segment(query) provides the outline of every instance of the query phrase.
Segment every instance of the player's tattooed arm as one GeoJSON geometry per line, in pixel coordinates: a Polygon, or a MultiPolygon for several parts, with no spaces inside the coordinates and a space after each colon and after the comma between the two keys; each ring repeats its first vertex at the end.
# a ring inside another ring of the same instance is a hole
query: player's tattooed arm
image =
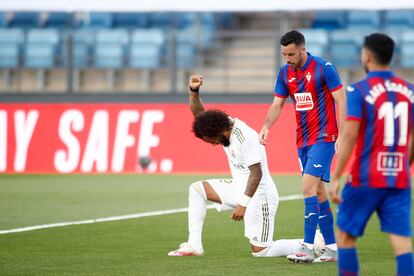
{"type": "Polygon", "coordinates": [[[250,174],[248,180],[247,186],[245,191],[244,198],[239,201],[238,205],[233,211],[231,215],[231,218],[236,221],[240,221],[244,219],[244,214],[245,216],[246,209],[248,202],[255,193],[262,177],[261,163],[258,163],[253,165],[249,166],[250,174]]]}
{"type": "Polygon", "coordinates": [[[253,197],[253,196],[256,191],[262,177],[262,174],[261,163],[259,163],[249,166],[250,174],[248,180],[248,182],[246,188],[245,195],[250,196],[248,197],[253,197]]]}
{"type": "Polygon", "coordinates": [[[190,108],[192,112],[194,117],[196,117],[203,113],[205,109],[200,99],[199,94],[199,90],[203,82],[203,77],[199,75],[192,75],[189,80],[189,87],[190,91],[189,94],[189,98],[190,108]]]}

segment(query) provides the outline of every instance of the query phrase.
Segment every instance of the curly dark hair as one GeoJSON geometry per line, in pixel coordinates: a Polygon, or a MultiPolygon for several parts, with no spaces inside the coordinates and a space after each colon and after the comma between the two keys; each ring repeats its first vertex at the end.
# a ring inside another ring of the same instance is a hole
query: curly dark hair
{"type": "Polygon", "coordinates": [[[220,110],[207,110],[200,115],[196,117],[194,121],[192,126],[192,130],[196,137],[202,139],[203,137],[214,138],[220,137],[224,131],[230,130],[232,126],[231,120],[228,114],[220,110]]]}

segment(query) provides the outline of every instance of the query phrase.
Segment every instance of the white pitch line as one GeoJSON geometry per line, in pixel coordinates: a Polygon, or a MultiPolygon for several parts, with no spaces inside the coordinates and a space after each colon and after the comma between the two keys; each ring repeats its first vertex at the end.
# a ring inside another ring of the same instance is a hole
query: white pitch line
{"type": "MultiPolygon", "coordinates": [[[[36,230],[50,228],[60,227],[74,225],[79,225],[96,223],[103,222],[115,221],[147,217],[163,215],[179,213],[187,212],[189,208],[179,208],[175,209],[172,209],[155,211],[125,215],[108,217],[104,218],[91,219],[76,221],[63,222],[47,224],[31,226],[24,227],[6,230],[0,230],[0,234],[5,234],[23,232],[36,230]]],[[[281,201],[287,201],[299,199],[303,198],[302,195],[294,195],[282,196],[278,199],[281,201]]],[[[211,209],[215,207],[212,205],[208,205],[207,208],[211,209]]]]}

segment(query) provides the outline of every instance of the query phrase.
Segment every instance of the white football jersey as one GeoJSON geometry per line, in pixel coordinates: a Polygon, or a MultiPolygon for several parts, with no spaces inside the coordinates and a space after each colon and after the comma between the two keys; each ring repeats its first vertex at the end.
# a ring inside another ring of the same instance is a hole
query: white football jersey
{"type": "Polygon", "coordinates": [[[239,182],[241,191],[237,191],[244,193],[250,173],[249,166],[260,163],[261,165],[263,175],[254,197],[263,200],[272,200],[278,198],[276,187],[271,176],[268,168],[266,151],[264,146],[259,141],[259,136],[257,132],[242,121],[236,118],[232,119],[234,123],[230,137],[230,145],[227,147],[223,147],[228,159],[231,172],[234,181],[239,182]]]}

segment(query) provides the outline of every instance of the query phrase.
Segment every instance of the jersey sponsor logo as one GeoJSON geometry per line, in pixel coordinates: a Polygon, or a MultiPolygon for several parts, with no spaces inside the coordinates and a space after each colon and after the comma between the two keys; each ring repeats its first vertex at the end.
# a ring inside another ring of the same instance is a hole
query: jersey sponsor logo
{"type": "Polygon", "coordinates": [[[239,163],[235,164],[237,163],[232,163],[233,167],[238,170],[242,170],[243,171],[247,169],[247,168],[243,163],[239,163]]]}
{"type": "Polygon", "coordinates": [[[390,175],[395,176],[399,171],[400,173],[403,169],[403,153],[397,152],[379,152],[377,158],[377,169],[380,173],[381,171],[383,175],[390,175]]]}
{"type": "Polygon", "coordinates": [[[322,168],[322,165],[320,164],[314,164],[312,165],[316,168],[322,168]]]}
{"type": "Polygon", "coordinates": [[[297,79],[294,77],[290,79],[289,78],[288,82],[291,83],[295,80],[297,79]]]}
{"type": "Polygon", "coordinates": [[[309,71],[306,75],[306,78],[309,83],[312,77],[311,73],[309,71]]]}
{"type": "Polygon", "coordinates": [[[323,216],[319,216],[319,220],[320,219],[327,217],[327,215],[321,215],[323,216]]]}
{"type": "Polygon", "coordinates": [[[303,111],[312,110],[314,106],[314,105],[311,92],[303,92],[301,93],[295,93],[294,96],[296,103],[295,109],[298,111],[303,111]]]}

